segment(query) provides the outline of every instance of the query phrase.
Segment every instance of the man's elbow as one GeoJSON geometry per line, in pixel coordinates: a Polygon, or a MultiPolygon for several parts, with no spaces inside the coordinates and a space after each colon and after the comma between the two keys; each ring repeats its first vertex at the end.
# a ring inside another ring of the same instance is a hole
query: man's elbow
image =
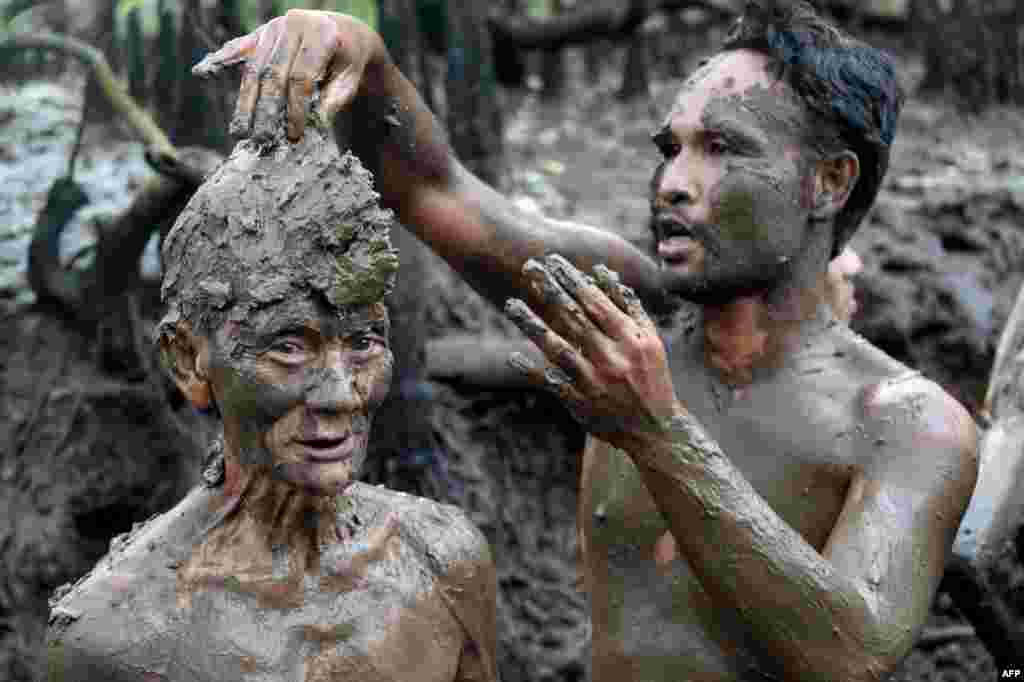
{"type": "Polygon", "coordinates": [[[911,622],[899,622],[881,616],[873,606],[865,603],[862,610],[835,616],[830,634],[814,643],[805,641],[782,671],[784,679],[838,682],[878,682],[887,678],[911,651],[918,635],[919,625],[911,622]]]}

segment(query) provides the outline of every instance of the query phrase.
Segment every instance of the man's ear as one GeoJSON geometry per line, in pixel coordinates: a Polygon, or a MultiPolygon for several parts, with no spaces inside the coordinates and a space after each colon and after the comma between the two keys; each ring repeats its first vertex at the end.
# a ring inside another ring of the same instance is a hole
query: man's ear
{"type": "Polygon", "coordinates": [[[812,213],[813,217],[821,220],[834,218],[845,206],[859,178],[860,172],[859,159],[854,152],[847,150],[816,162],[815,169],[815,192],[812,213]]]}
{"type": "Polygon", "coordinates": [[[176,324],[173,333],[160,333],[159,344],[163,363],[177,386],[193,406],[201,412],[210,411],[213,395],[208,376],[209,357],[207,340],[201,336],[194,334],[188,322],[181,321],[176,324]]]}

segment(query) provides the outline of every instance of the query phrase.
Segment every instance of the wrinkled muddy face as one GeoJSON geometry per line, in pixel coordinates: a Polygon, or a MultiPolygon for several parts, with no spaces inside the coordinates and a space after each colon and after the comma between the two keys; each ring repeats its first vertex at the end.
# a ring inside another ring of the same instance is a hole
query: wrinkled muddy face
{"type": "Polygon", "coordinates": [[[210,374],[216,400],[222,415],[226,437],[239,444],[241,467],[270,466],[275,477],[305,488],[310,494],[335,494],[355,479],[365,459],[372,416],[386,396],[391,379],[392,357],[388,344],[388,316],[383,302],[340,310],[330,307],[323,298],[310,295],[303,300],[289,299],[252,313],[245,322],[227,322],[215,335],[210,352],[210,374]]]}
{"type": "Polygon", "coordinates": [[[766,72],[767,58],[750,50],[722,53],[702,65],[684,85],[661,130],[652,138],[665,158],[652,179],[652,223],[666,290],[699,303],[721,303],[773,287],[786,272],[804,242],[814,190],[814,177],[804,159],[803,127],[805,118],[803,106],[785,83],[776,81],[766,72]]]}

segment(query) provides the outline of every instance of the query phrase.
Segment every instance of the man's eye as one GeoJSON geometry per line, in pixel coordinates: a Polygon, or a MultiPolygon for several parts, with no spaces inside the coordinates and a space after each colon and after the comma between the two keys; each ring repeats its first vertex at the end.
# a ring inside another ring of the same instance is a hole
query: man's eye
{"type": "Polygon", "coordinates": [[[730,145],[722,138],[715,137],[708,140],[707,145],[708,154],[717,155],[729,152],[731,149],[730,145]]]}
{"type": "Polygon", "coordinates": [[[278,353],[289,354],[289,355],[301,353],[305,350],[304,345],[299,341],[292,339],[276,341],[271,347],[270,350],[278,353]]]}
{"type": "Polygon", "coordinates": [[[678,155],[680,151],[680,145],[666,142],[657,145],[660,153],[666,159],[671,159],[678,155]]]}
{"type": "Polygon", "coordinates": [[[651,136],[652,141],[658,150],[665,159],[670,159],[677,155],[680,151],[680,145],[675,141],[673,137],[668,131],[663,130],[651,136]]]}
{"type": "Polygon", "coordinates": [[[361,336],[354,337],[352,341],[352,346],[354,350],[361,351],[367,351],[372,349],[379,342],[378,338],[372,335],[359,335],[361,336]]]}

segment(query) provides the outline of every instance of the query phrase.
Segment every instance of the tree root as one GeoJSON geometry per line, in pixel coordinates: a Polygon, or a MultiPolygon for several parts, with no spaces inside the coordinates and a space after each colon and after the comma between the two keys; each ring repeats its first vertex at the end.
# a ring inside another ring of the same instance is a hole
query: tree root
{"type": "Polygon", "coordinates": [[[124,84],[115,74],[102,52],[89,44],[68,36],[40,32],[36,33],[15,33],[0,40],[0,53],[30,49],[40,49],[54,51],[77,58],[91,69],[99,85],[117,112],[125,119],[146,145],[164,154],[175,156],[176,151],[170,140],[145,109],[139,106],[129,94],[124,84]]]}
{"type": "Polygon", "coordinates": [[[96,81],[117,112],[124,118],[146,146],[146,159],[160,176],[145,183],[130,207],[101,233],[94,268],[86,273],[71,273],[60,266],[57,244],[61,233],[81,203],[74,200],[71,176],[56,181],[69,187],[61,194],[55,185],[47,206],[37,223],[30,251],[28,280],[38,300],[54,302],[78,322],[95,323],[97,315],[106,313],[104,304],[85,310],[85,301],[104,301],[140,284],[137,263],[155,225],[168,227],[206,176],[214,170],[222,157],[215,151],[192,147],[178,150],[148,112],[136,103],[99,50],[77,39],[57,34],[13,34],[0,41],[0,53],[28,49],[51,50],[72,56],[84,62],[92,71],[96,81]]]}
{"type": "Polygon", "coordinates": [[[958,609],[973,626],[976,635],[982,642],[995,661],[997,667],[1008,668],[1019,664],[1020,652],[1024,651],[1024,627],[1018,624],[1009,606],[1000,597],[980,570],[970,562],[955,557],[947,566],[940,589],[948,593],[958,609]]]}

